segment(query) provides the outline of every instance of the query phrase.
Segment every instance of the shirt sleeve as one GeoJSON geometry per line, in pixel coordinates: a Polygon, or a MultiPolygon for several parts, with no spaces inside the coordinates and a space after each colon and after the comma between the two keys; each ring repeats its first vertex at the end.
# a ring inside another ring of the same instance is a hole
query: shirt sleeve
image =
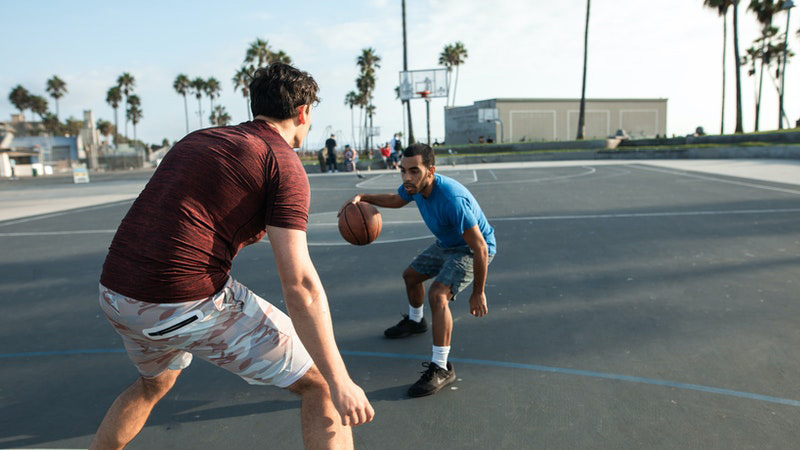
{"type": "Polygon", "coordinates": [[[414,198],[408,194],[403,186],[401,185],[398,189],[397,194],[407,202],[415,201],[414,200],[414,198]]]}
{"type": "Polygon", "coordinates": [[[267,164],[267,186],[268,191],[267,200],[266,225],[307,231],[308,215],[310,204],[310,188],[307,175],[300,161],[290,148],[290,153],[278,154],[267,164]]]}

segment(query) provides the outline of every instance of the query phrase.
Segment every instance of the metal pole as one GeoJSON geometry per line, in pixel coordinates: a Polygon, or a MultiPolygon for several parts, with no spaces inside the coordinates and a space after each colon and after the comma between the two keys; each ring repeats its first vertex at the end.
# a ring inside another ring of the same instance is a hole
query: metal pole
{"type": "MultiPolygon", "coordinates": [[[[783,8],[787,9],[787,21],[785,38],[781,74],[781,83],[779,107],[779,129],[783,129],[783,121],[785,116],[784,107],[784,95],[785,77],[786,61],[788,49],[788,39],[790,15],[791,9],[794,5],[792,1],[788,0],[783,4],[783,8]]],[[[791,126],[790,125],[787,119],[787,126],[791,126]]]]}
{"type": "Polygon", "coordinates": [[[579,119],[577,135],[577,140],[583,140],[585,136],[585,102],[586,80],[588,45],[588,35],[590,11],[590,0],[587,0],[586,11],[585,33],[584,38],[584,48],[583,71],[583,75],[582,90],[580,104],[579,119]]]}
{"type": "Polygon", "coordinates": [[[430,147],[431,143],[430,120],[430,98],[426,97],[425,99],[426,103],[426,110],[427,132],[427,143],[430,147]]]}

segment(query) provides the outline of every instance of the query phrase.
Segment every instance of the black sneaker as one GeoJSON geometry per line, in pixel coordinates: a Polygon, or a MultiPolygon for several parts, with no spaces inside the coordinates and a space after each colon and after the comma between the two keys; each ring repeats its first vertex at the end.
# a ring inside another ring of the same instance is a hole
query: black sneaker
{"type": "Polygon", "coordinates": [[[395,338],[401,338],[423,333],[427,331],[427,324],[424,317],[418,322],[411,320],[408,315],[403,315],[404,318],[396,325],[389,328],[384,331],[385,337],[394,339],[395,338]]]}
{"type": "Polygon", "coordinates": [[[413,385],[409,389],[407,394],[411,397],[420,397],[432,395],[456,380],[454,369],[451,363],[447,362],[447,370],[443,369],[433,362],[429,363],[426,362],[421,364],[428,369],[422,373],[421,378],[413,385]]]}

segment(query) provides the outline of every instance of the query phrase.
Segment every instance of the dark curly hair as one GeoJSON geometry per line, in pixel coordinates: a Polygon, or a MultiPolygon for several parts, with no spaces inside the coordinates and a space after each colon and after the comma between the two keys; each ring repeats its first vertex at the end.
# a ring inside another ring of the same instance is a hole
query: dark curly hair
{"type": "Polygon", "coordinates": [[[403,150],[403,157],[411,157],[419,155],[423,156],[422,157],[422,162],[425,167],[429,168],[435,165],[435,155],[433,149],[429,146],[423,143],[414,143],[409,146],[403,150]]]}
{"type": "Polygon", "coordinates": [[[297,116],[297,107],[304,105],[316,105],[320,100],[317,96],[319,88],[315,80],[306,72],[301,71],[290,65],[276,62],[266,67],[257,69],[249,85],[251,109],[254,117],[261,115],[280,120],[284,120],[297,116]]]}

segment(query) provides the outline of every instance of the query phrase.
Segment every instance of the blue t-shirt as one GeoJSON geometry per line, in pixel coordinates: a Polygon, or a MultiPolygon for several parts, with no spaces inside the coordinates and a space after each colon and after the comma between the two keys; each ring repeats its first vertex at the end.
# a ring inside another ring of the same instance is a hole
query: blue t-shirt
{"type": "Polygon", "coordinates": [[[398,188],[398,194],[407,202],[415,201],[425,223],[442,247],[448,248],[468,246],[463,237],[464,232],[477,224],[488,246],[489,254],[496,254],[496,243],[493,229],[488,222],[478,203],[471,193],[461,184],[453,179],[436,173],[434,177],[434,186],[427,199],[420,193],[409,195],[402,185],[398,188]]]}

